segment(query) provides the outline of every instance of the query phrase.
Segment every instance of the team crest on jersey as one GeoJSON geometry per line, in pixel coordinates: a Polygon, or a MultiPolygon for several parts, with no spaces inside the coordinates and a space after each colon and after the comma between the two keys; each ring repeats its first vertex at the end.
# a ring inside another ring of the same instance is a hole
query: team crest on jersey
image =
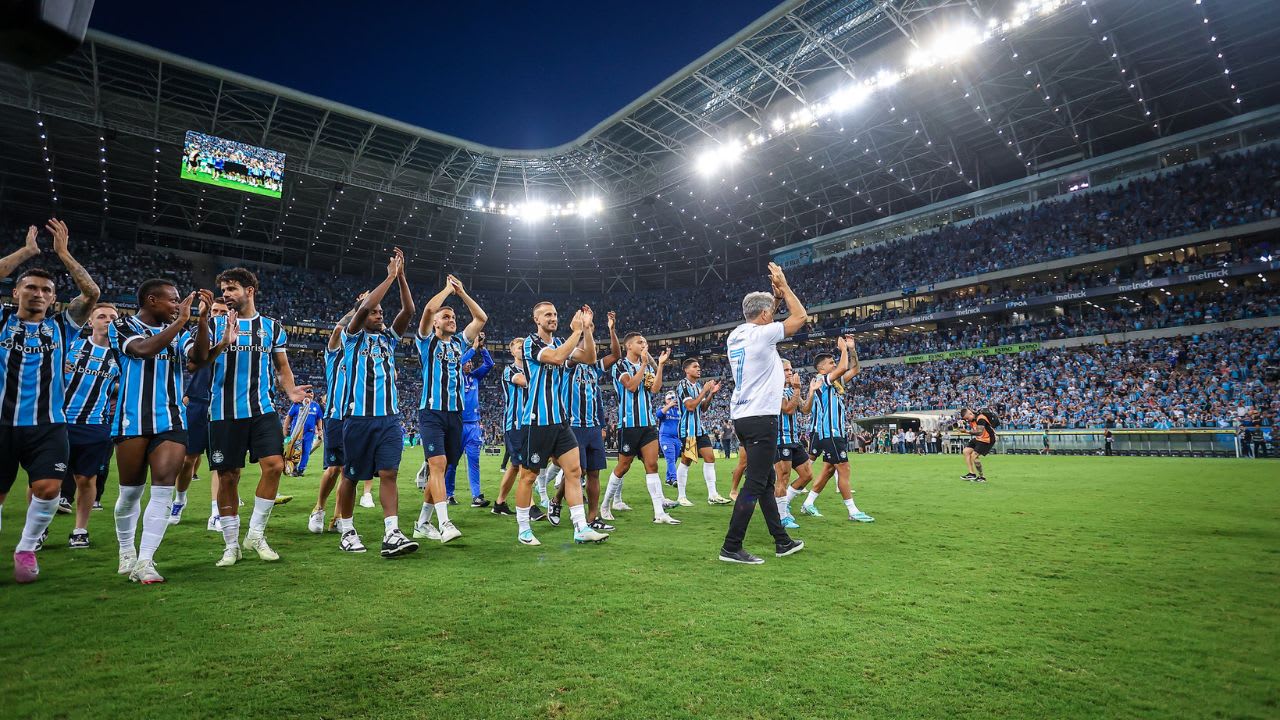
{"type": "Polygon", "coordinates": [[[265,328],[260,328],[256,332],[257,337],[260,339],[265,339],[267,336],[267,332],[265,328]]]}
{"type": "Polygon", "coordinates": [[[222,463],[224,459],[224,454],[220,451],[213,451],[210,456],[211,461],[215,463],[222,463]]]}
{"type": "Polygon", "coordinates": [[[51,337],[53,333],[52,328],[48,325],[42,323],[39,327],[38,333],[46,337],[51,337]]]}
{"type": "Polygon", "coordinates": [[[535,464],[540,463],[540,455],[536,453],[530,456],[530,461],[535,464]]]}

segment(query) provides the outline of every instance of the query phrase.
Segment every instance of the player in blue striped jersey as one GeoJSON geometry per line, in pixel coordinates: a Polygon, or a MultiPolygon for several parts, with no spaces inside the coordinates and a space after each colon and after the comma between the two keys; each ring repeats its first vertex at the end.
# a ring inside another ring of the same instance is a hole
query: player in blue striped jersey
{"type": "Polygon", "coordinates": [[[837,486],[844,500],[851,522],[874,522],[873,518],[858,509],[852,497],[848,456],[845,413],[846,383],[860,372],[855,340],[849,335],[837,339],[840,356],[838,363],[831,354],[820,354],[815,361],[815,367],[819,375],[810,383],[810,391],[802,406],[804,412],[811,413],[813,425],[812,437],[813,453],[823,458],[824,466],[817,481],[801,507],[802,514],[821,517],[814,503],[834,473],[837,477],[837,486]]]}
{"type": "Polygon", "coordinates": [[[783,526],[791,530],[799,527],[789,509],[789,502],[812,481],[812,467],[808,451],[801,442],[801,430],[797,415],[802,402],[801,379],[789,360],[783,359],[785,382],[782,405],[778,420],[778,427],[775,496],[783,526]],[[793,468],[797,476],[794,485],[789,485],[793,468]]]}
{"type": "MultiPolygon", "coordinates": [[[[636,457],[640,456],[645,472],[646,483],[654,510],[654,523],[676,525],[681,523],[667,512],[667,505],[658,471],[659,439],[653,411],[651,394],[661,392],[663,368],[671,353],[670,348],[663,350],[655,364],[649,355],[647,339],[639,333],[627,333],[622,342],[625,355],[612,369],[615,390],[618,395],[619,452],[618,459],[610,479],[610,488],[616,490],[636,457]]],[[[606,489],[606,502],[612,501],[613,493],[606,489]]]]}
{"type": "Polygon", "coordinates": [[[427,302],[423,310],[414,344],[421,358],[423,378],[422,396],[419,405],[418,421],[428,472],[421,511],[414,529],[414,538],[434,538],[438,533],[440,542],[448,542],[462,535],[448,517],[449,496],[446,491],[446,469],[455,464],[462,455],[464,436],[463,417],[465,384],[462,366],[462,356],[481,333],[488,319],[487,314],[467,292],[459,278],[448,274],[445,286],[427,302]],[[443,305],[450,295],[458,295],[470,314],[471,321],[460,335],[455,309],[443,305]],[[439,515],[439,531],[429,528],[432,512],[439,515]]]}
{"type": "Polygon", "coordinates": [[[677,502],[683,506],[691,506],[692,502],[687,499],[686,492],[689,471],[694,460],[700,457],[703,462],[703,475],[708,493],[708,505],[726,505],[733,502],[719,495],[716,485],[715,458],[710,437],[702,421],[701,413],[710,407],[712,400],[721,387],[720,383],[714,380],[704,384],[699,383],[701,376],[701,365],[697,358],[687,358],[682,365],[684,377],[677,385],[676,391],[681,413],[679,427],[679,433],[682,444],[680,460],[676,470],[678,497],[677,502]]]}
{"type": "Polygon", "coordinates": [[[209,360],[209,311],[212,301],[212,292],[199,290],[200,310],[195,338],[185,329],[197,292],[181,300],[174,282],[160,278],[144,281],[137,292],[139,311],[133,316],[121,318],[110,326],[109,338],[121,370],[119,393],[114,429],[120,493],[114,510],[120,562],[118,572],[144,584],[165,582],[154,567],[154,556],[168,526],[177,476],[185,456],[187,437],[183,391],[183,371],[188,361],[201,366],[209,360]],[[152,486],[150,500],[142,516],[142,537],[137,551],[134,547],[138,510],[149,472],[152,486]]]}
{"type": "Polygon", "coordinates": [[[117,307],[108,303],[98,303],[92,309],[88,320],[89,334],[80,334],[72,340],[64,369],[66,377],[65,408],[70,453],[68,480],[64,480],[62,495],[65,499],[75,498],[75,526],[68,540],[69,548],[84,548],[90,546],[87,526],[97,487],[96,479],[111,450],[112,403],[116,393],[120,370],[109,340],[109,328],[119,317],[117,307]]]}
{"type": "Polygon", "coordinates": [[[258,313],[256,306],[260,288],[256,274],[240,266],[222,272],[215,278],[230,313],[226,316],[213,319],[212,335],[231,339],[212,349],[213,367],[209,412],[209,469],[219,471],[219,505],[220,521],[225,548],[217,567],[233,566],[241,557],[238,486],[247,453],[260,470],[249,527],[243,541],[243,550],[253,550],[262,560],[275,561],[280,557],[265,540],[265,531],[278,494],[280,476],[284,470],[282,426],[271,399],[277,381],[290,400],[303,403],[308,385],[296,385],[286,352],[287,337],[281,322],[258,313]]]}
{"type": "MultiPolygon", "coordinates": [[[[331,331],[325,351],[325,367],[324,374],[326,391],[323,436],[324,470],[320,481],[317,500],[308,518],[308,528],[310,532],[319,534],[325,531],[325,510],[328,499],[342,474],[345,463],[345,454],[342,440],[343,426],[343,414],[342,389],[346,386],[347,377],[342,338],[342,333],[368,293],[364,292],[357,297],[357,303],[335,325],[331,331]]],[[[373,507],[371,492],[372,479],[365,479],[364,496],[369,498],[368,507],[373,507]]],[[[365,504],[362,496],[361,504],[365,504]]]]}
{"type": "Polygon", "coordinates": [[[395,349],[415,314],[414,302],[404,272],[404,255],[397,247],[388,263],[386,278],[365,296],[343,330],[344,363],[347,376],[342,398],[343,451],[345,456],[344,481],[339,483],[336,513],[340,537],[339,548],[348,552],[365,552],[352,521],[356,483],[377,476],[379,480],[379,497],[384,513],[384,530],[381,555],[388,558],[413,553],[419,545],[405,536],[398,526],[398,492],[396,480],[403,450],[403,438],[396,387],[395,349]],[[384,323],[381,302],[392,284],[398,285],[401,307],[389,327],[384,323]]]}
{"type": "Polygon", "coordinates": [[[525,450],[516,493],[518,533],[518,542],[527,545],[540,545],[529,526],[534,484],[539,471],[553,462],[563,470],[567,501],[570,505],[575,542],[602,542],[609,536],[588,526],[582,497],[581,478],[582,471],[575,437],[567,424],[569,413],[564,392],[568,384],[567,365],[570,360],[583,364],[594,364],[597,359],[592,310],[585,305],[575,313],[570,323],[571,334],[563,340],[553,335],[558,328],[558,314],[554,304],[544,301],[535,305],[532,314],[537,331],[525,339],[522,354],[527,370],[529,394],[520,419],[526,433],[525,450]]]}
{"type": "Polygon", "coordinates": [[[501,379],[504,395],[504,420],[503,424],[506,453],[503,462],[504,473],[501,482],[499,492],[491,511],[495,515],[513,515],[506,501],[522,466],[525,437],[524,427],[521,422],[521,415],[528,396],[528,383],[523,357],[524,338],[514,338],[507,345],[513,361],[503,369],[501,379]]]}
{"type": "MultiPolygon", "coordinates": [[[[53,314],[57,288],[52,275],[43,269],[28,269],[17,278],[13,292],[17,307],[0,307],[0,445],[0,507],[13,484],[20,466],[26,470],[31,496],[22,533],[14,554],[14,578],[20,583],[34,582],[40,573],[35,551],[39,548],[56,509],[69,458],[67,431],[63,406],[65,389],[64,364],[70,341],[79,330],[100,294],[97,285],[69,252],[69,232],[65,224],[53,218],[45,225],[53,240],[53,248],[81,291],[62,314],[53,314]]],[[[38,229],[33,225],[28,230],[24,246],[0,260],[0,279],[6,278],[22,263],[41,254],[38,229]]]]}

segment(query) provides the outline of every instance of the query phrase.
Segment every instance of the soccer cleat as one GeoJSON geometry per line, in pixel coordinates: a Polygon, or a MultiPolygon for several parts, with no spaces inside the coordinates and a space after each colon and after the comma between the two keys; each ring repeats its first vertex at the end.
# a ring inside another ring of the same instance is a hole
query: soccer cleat
{"type": "Polygon", "coordinates": [[[126,549],[121,549],[119,555],[119,560],[117,573],[120,575],[129,575],[137,561],[136,551],[131,548],[126,549]]]}
{"type": "Polygon", "coordinates": [[[967,473],[959,479],[970,481],[975,480],[978,476],[973,473],[967,473]]]}
{"type": "Polygon", "coordinates": [[[207,530],[211,532],[221,532],[221,528],[220,517],[216,515],[210,515],[207,525],[207,530]]]}
{"type": "Polygon", "coordinates": [[[801,514],[808,515],[814,517],[824,517],[817,509],[816,506],[807,503],[801,505],[801,514]]]}
{"type": "Polygon", "coordinates": [[[382,557],[387,558],[397,557],[413,553],[419,548],[419,544],[410,540],[398,528],[393,530],[384,537],[380,553],[382,557]]]}
{"type": "Polygon", "coordinates": [[[677,480],[674,478],[668,478],[665,480],[665,484],[671,487],[677,487],[677,480]]]}
{"type": "Polygon", "coordinates": [[[365,492],[361,497],[359,503],[361,507],[366,508],[371,508],[375,507],[373,497],[371,493],[365,492]]]}
{"type": "Polygon", "coordinates": [[[174,502],[168,520],[168,525],[176,525],[180,523],[182,514],[185,507],[185,503],[174,502]]]}
{"type": "Polygon", "coordinates": [[[458,503],[453,495],[450,495],[447,497],[447,501],[450,506],[454,506],[458,505],[458,503]]]}
{"type": "Polygon", "coordinates": [[[781,518],[781,524],[786,529],[799,529],[799,525],[792,515],[787,515],[781,518]]]}
{"type": "Polygon", "coordinates": [[[608,539],[609,535],[598,531],[589,525],[586,525],[574,532],[574,541],[579,544],[588,543],[598,543],[603,542],[608,539]]]}
{"type": "Polygon", "coordinates": [[[531,530],[525,530],[518,533],[518,540],[522,545],[536,546],[541,545],[540,541],[534,536],[531,530]]]}
{"type": "Polygon", "coordinates": [[[616,511],[623,512],[630,511],[632,508],[624,502],[620,500],[617,500],[612,503],[611,510],[616,511]]]}
{"type": "Polygon", "coordinates": [[[229,567],[234,565],[241,559],[242,555],[239,545],[225,546],[222,557],[215,564],[216,567],[229,567]]]}
{"type": "Polygon", "coordinates": [[[36,542],[36,546],[33,552],[40,552],[43,548],[48,538],[48,528],[46,528],[36,542]]]}
{"type": "MultiPolygon", "coordinates": [[[[345,532],[340,538],[339,547],[343,552],[354,553],[365,553],[367,549],[361,541],[356,531],[353,529],[345,532]]],[[[415,543],[415,550],[417,546],[415,543]]]]}
{"type": "Polygon", "coordinates": [[[56,510],[56,514],[71,514],[73,511],[73,507],[71,501],[65,497],[60,497],[58,503],[56,510]]]}
{"type": "Polygon", "coordinates": [[[691,507],[695,505],[685,497],[681,497],[676,500],[677,504],[683,507],[691,507]]]}
{"type": "Polygon", "coordinates": [[[725,505],[732,504],[734,501],[717,494],[708,498],[708,504],[713,505],[725,505]]]}
{"type": "Polygon", "coordinates": [[[546,518],[546,514],[537,504],[530,507],[530,521],[533,522],[544,520],[546,518]]]}
{"type": "Polygon", "coordinates": [[[308,521],[308,531],[315,534],[323,534],[325,527],[325,512],[323,509],[310,513],[308,521]]]}
{"type": "Polygon", "coordinates": [[[514,515],[514,512],[510,508],[506,502],[495,502],[490,510],[493,515],[514,515]]]}
{"type": "Polygon", "coordinates": [[[986,480],[985,476],[979,475],[972,481],[978,483],[984,483],[988,481],[986,480]]]}
{"type": "Polygon", "coordinates": [[[294,497],[290,495],[277,495],[274,501],[274,505],[283,505],[289,503],[294,497]]]}
{"type": "Polygon", "coordinates": [[[865,523],[871,523],[875,521],[874,518],[868,515],[864,512],[858,511],[860,512],[853,513],[848,516],[850,521],[865,523]]]}
{"type": "Polygon", "coordinates": [[[139,583],[144,585],[155,584],[160,584],[165,582],[165,578],[159,574],[155,567],[154,562],[150,560],[144,560],[136,563],[129,576],[129,581],[139,583]]]}
{"type": "Polygon", "coordinates": [[[103,510],[102,502],[95,500],[92,506],[92,510],[103,510]]]}
{"type": "Polygon", "coordinates": [[[615,530],[615,527],[605,522],[602,519],[598,518],[590,523],[589,524],[591,528],[602,532],[611,532],[615,530]]]}
{"type": "Polygon", "coordinates": [[[479,496],[474,497],[470,507],[477,508],[482,508],[490,506],[490,501],[486,500],[482,494],[478,495],[479,496]]]}
{"type": "Polygon", "coordinates": [[[425,539],[437,541],[441,540],[441,533],[430,522],[423,524],[415,523],[413,534],[413,538],[418,539],[425,539]]]}
{"type": "Polygon", "coordinates": [[[679,504],[675,501],[667,499],[664,497],[662,501],[662,506],[664,510],[669,510],[679,506],[679,504]]]}
{"type": "Polygon", "coordinates": [[[462,536],[462,534],[456,527],[452,521],[447,521],[441,524],[439,531],[439,539],[442,544],[447,543],[462,536]]]}
{"type": "Polygon", "coordinates": [[[549,508],[547,514],[547,521],[553,526],[560,526],[561,505],[558,503],[552,503],[549,508]]]}
{"type": "Polygon", "coordinates": [[[602,505],[599,512],[599,517],[604,520],[613,520],[615,519],[609,508],[606,506],[602,505]]]}
{"type": "Polygon", "coordinates": [[[273,562],[279,560],[279,556],[266,542],[264,534],[260,531],[251,530],[246,534],[243,544],[243,549],[254,551],[263,561],[273,562]]]}
{"type": "Polygon", "coordinates": [[[81,549],[90,547],[89,536],[88,531],[78,533],[73,531],[69,536],[68,545],[69,549],[81,549]]]}
{"type": "Polygon", "coordinates": [[[682,522],[668,514],[661,514],[663,515],[656,516],[653,521],[654,524],[677,525],[683,524],[682,522]]]}
{"type": "Polygon", "coordinates": [[[742,564],[758,565],[764,563],[763,559],[753,555],[743,550],[731,551],[722,548],[719,554],[719,559],[724,562],[742,564]]]}
{"type": "Polygon", "coordinates": [[[14,576],[17,583],[30,583],[35,581],[39,574],[39,567],[35,552],[31,551],[18,551],[14,553],[14,576]]]}
{"type": "Polygon", "coordinates": [[[804,542],[792,539],[785,543],[775,543],[775,555],[778,557],[784,557],[801,551],[804,547],[804,542]]]}

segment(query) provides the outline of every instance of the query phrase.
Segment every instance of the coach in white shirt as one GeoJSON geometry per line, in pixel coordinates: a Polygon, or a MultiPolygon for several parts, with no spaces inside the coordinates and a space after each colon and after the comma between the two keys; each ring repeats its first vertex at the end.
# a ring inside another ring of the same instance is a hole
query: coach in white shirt
{"type": "Polygon", "coordinates": [[[775,555],[782,557],[803,550],[804,542],[791,539],[782,525],[773,495],[778,417],[781,409],[784,381],[782,361],[776,349],[777,343],[801,330],[807,321],[806,311],[788,284],[781,268],[770,262],[769,269],[773,292],[753,292],[744,297],[742,305],[745,322],[732,331],[727,340],[728,356],[735,381],[730,414],[741,449],[746,455],[745,484],[736,501],[729,528],[719,555],[721,561],[746,564],[762,564],[764,560],[744,551],[742,544],[757,502],[775,542],[775,555]],[[774,322],[776,298],[784,301],[790,314],[784,321],[774,322]]]}

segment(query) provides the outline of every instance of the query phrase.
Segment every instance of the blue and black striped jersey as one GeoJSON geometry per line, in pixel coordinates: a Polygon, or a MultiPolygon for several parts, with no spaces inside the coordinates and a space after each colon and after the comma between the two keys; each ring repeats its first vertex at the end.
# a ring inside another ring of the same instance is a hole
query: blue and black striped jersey
{"type": "Polygon", "coordinates": [[[421,358],[423,386],[419,409],[428,409],[440,411],[461,412],[464,407],[464,383],[461,358],[471,343],[461,332],[443,340],[433,333],[425,337],[417,336],[414,342],[421,358]]]}
{"type": "Polygon", "coordinates": [[[685,405],[685,400],[692,398],[696,399],[702,391],[702,385],[685,378],[678,383],[676,388],[678,404],[680,412],[679,431],[679,437],[683,438],[700,436],[706,434],[701,420],[701,407],[697,406],[692,410],[688,410],[685,405]]]}
{"type": "Polygon", "coordinates": [[[343,395],[347,378],[344,349],[330,350],[326,347],[325,356],[325,378],[327,397],[327,407],[325,419],[342,419],[344,412],[343,395]]]}
{"type": "MultiPolygon", "coordinates": [[[[259,315],[248,318],[237,318],[238,338],[214,360],[211,389],[210,416],[211,421],[249,418],[275,411],[272,398],[275,384],[274,354],[286,352],[286,334],[283,326],[278,320],[259,315]]],[[[214,317],[210,329],[211,338],[222,338],[228,318],[214,317]]]]}
{"type": "MultiPolygon", "coordinates": [[[[778,422],[779,429],[777,443],[779,446],[793,444],[799,442],[799,434],[797,424],[796,412],[789,413],[780,412],[778,422]]],[[[783,389],[783,401],[786,402],[794,397],[794,391],[790,386],[783,389]]]]}
{"type": "Polygon", "coordinates": [[[812,411],[813,425],[813,431],[816,438],[820,439],[832,437],[845,437],[845,421],[844,388],[842,383],[831,383],[826,376],[822,376],[822,385],[815,393],[812,411]]]}
{"type": "Polygon", "coordinates": [[[641,366],[623,357],[612,369],[615,388],[619,399],[619,427],[626,428],[652,426],[656,424],[652,409],[652,401],[647,381],[648,368],[643,368],[641,381],[635,391],[628,391],[620,378],[624,374],[634,374],[641,366]]]}
{"type": "Polygon", "coordinates": [[[389,327],[377,332],[361,331],[350,335],[343,328],[344,359],[347,375],[343,404],[342,417],[373,417],[397,415],[399,411],[398,396],[395,383],[396,375],[394,351],[400,337],[389,327]]]}
{"type": "Polygon", "coordinates": [[[113,350],[108,346],[98,346],[86,337],[77,337],[72,340],[65,365],[65,413],[68,424],[103,425],[109,423],[111,403],[120,374],[120,368],[113,350]]]}
{"type": "Polygon", "coordinates": [[[524,375],[523,371],[513,365],[508,365],[503,371],[501,379],[504,395],[504,431],[511,431],[521,428],[521,417],[527,398],[527,388],[519,386],[512,381],[516,375],[524,375]]]}
{"type": "Polygon", "coordinates": [[[568,418],[568,409],[566,405],[566,394],[569,381],[568,370],[564,367],[541,362],[537,357],[542,350],[559,348],[564,342],[563,338],[553,337],[548,343],[535,333],[525,338],[523,353],[529,384],[529,391],[521,418],[521,427],[563,424],[568,418]]]}
{"type": "Polygon", "coordinates": [[[64,404],[65,392],[64,366],[70,341],[79,333],[79,327],[65,311],[37,322],[25,322],[18,318],[16,308],[4,307],[0,309],[0,368],[4,368],[0,380],[0,425],[25,426],[65,422],[64,404]]]}
{"type": "Polygon", "coordinates": [[[170,345],[150,358],[139,358],[128,355],[127,349],[130,343],[161,333],[165,328],[146,325],[134,315],[116,320],[109,328],[109,341],[121,371],[113,434],[118,437],[148,436],[186,428],[185,407],[181,404],[184,388],[184,368],[195,341],[189,331],[183,330],[171,341],[170,345]]]}
{"type": "Polygon", "coordinates": [[[592,428],[601,427],[601,404],[599,380],[604,375],[603,360],[590,364],[572,363],[569,394],[570,422],[571,427],[592,428]]]}

